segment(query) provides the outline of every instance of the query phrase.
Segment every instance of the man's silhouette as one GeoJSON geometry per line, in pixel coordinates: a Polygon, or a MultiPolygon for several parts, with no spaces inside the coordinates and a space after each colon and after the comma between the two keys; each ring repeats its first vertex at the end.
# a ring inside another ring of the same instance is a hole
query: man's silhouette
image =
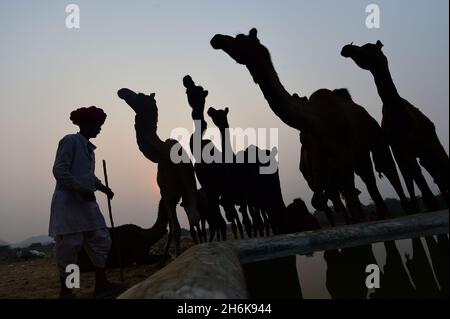
{"type": "Polygon", "coordinates": [[[49,233],[55,240],[55,253],[60,274],[61,285],[60,298],[73,298],[73,293],[65,284],[67,264],[77,264],[77,254],[84,247],[95,267],[96,283],[94,297],[104,297],[116,293],[123,288],[122,285],[111,283],[106,279],[105,270],[106,259],[111,246],[110,235],[106,227],[105,221],[97,203],[94,192],[98,190],[106,194],[111,199],[115,194],[101,182],[94,174],[95,166],[95,146],[88,140],[96,137],[100,132],[106,116],[102,109],[92,106],[88,108],[80,108],[72,112],[70,116],[71,121],[80,128],[79,133],[66,135],[59,143],[53,168],[53,174],[56,179],[56,185],[52,200],[49,233]]]}

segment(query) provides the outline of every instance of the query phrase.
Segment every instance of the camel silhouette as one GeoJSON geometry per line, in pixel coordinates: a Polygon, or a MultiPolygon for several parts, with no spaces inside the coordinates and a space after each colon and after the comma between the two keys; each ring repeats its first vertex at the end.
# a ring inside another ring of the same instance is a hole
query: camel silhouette
{"type": "Polygon", "coordinates": [[[375,292],[371,294],[371,299],[408,299],[413,298],[416,294],[415,289],[410,280],[407,272],[403,264],[400,253],[394,241],[383,242],[386,250],[386,263],[381,273],[380,271],[380,287],[375,292]]]}
{"type": "MultiPolygon", "coordinates": [[[[270,163],[275,163],[275,157],[277,153],[277,149],[267,150],[263,150],[254,145],[250,145],[244,150],[234,154],[231,144],[228,119],[229,109],[217,109],[210,107],[207,112],[213,122],[219,129],[221,133],[221,138],[222,148],[232,159],[231,163],[224,163],[227,178],[225,179],[226,191],[223,197],[226,203],[228,197],[229,205],[240,204],[239,210],[242,214],[244,219],[244,225],[247,225],[247,207],[252,219],[252,235],[270,235],[272,229],[273,234],[279,232],[281,218],[284,213],[286,208],[282,196],[278,168],[271,174],[261,174],[261,168],[270,163]],[[270,160],[266,163],[262,158],[270,160]]],[[[225,162],[225,156],[222,160],[225,162]]]]}
{"type": "Polygon", "coordinates": [[[439,290],[438,286],[434,278],[432,266],[429,261],[426,254],[425,249],[422,243],[421,238],[414,238],[410,240],[412,240],[413,253],[412,259],[407,253],[406,256],[407,260],[406,265],[409,272],[416,288],[416,298],[436,298],[440,297],[439,290]]]}
{"type": "MultiPolygon", "coordinates": [[[[116,268],[120,266],[128,266],[134,264],[148,264],[156,261],[153,257],[149,255],[149,249],[167,233],[168,215],[164,213],[164,209],[159,209],[157,219],[154,225],[148,229],[144,229],[136,225],[130,224],[122,225],[114,228],[114,230],[108,229],[111,234],[112,241],[112,245],[107,257],[106,268],[116,268]],[[119,241],[115,240],[120,237],[119,241]],[[119,250],[120,252],[120,261],[119,258],[119,250]]],[[[83,249],[79,252],[78,259],[78,264],[81,271],[94,271],[94,267],[86,251],[83,249]]],[[[161,201],[159,205],[163,205],[161,201]]]]}
{"type": "Polygon", "coordinates": [[[425,238],[427,244],[431,259],[433,268],[437,279],[440,285],[440,295],[448,298],[449,290],[449,253],[448,255],[449,247],[449,242],[447,234],[437,235],[437,241],[431,236],[425,238]]]}
{"type": "Polygon", "coordinates": [[[157,182],[160,189],[161,197],[158,214],[168,214],[169,232],[164,255],[164,261],[168,258],[169,248],[173,239],[175,243],[176,256],[180,254],[180,236],[181,230],[176,211],[177,205],[182,197],[184,208],[188,218],[193,239],[197,243],[197,233],[199,229],[200,216],[197,205],[197,192],[194,168],[186,153],[179,143],[175,140],[169,139],[162,141],[157,134],[158,110],[154,92],[150,95],[146,95],[142,93],[136,93],[129,89],[123,88],[118,91],[118,96],[126,102],[135,112],[135,128],[137,143],[140,150],[146,158],[158,165],[157,178],[157,182]],[[172,148],[178,151],[178,155],[185,160],[179,163],[175,163],[170,156],[172,148]]]}
{"type": "Polygon", "coordinates": [[[329,250],[324,252],[324,258],[327,264],[326,286],[333,299],[366,299],[367,297],[368,289],[365,283],[367,275],[366,271],[366,266],[370,264],[376,264],[376,260],[373,254],[372,247],[371,245],[345,248],[340,251],[338,250],[329,250]]]}
{"type": "MultiPolygon", "coordinates": [[[[357,222],[364,218],[354,181],[355,171],[362,177],[377,205],[378,218],[385,218],[386,209],[377,189],[370,158],[370,150],[375,151],[375,144],[381,142],[379,138],[368,145],[365,135],[357,130],[361,129],[365,132],[374,133],[357,121],[361,118],[370,121],[361,107],[356,107],[354,103],[334,92],[326,89],[321,89],[315,92],[307,99],[292,95],[286,91],[279,78],[272,63],[269,51],[262,45],[257,37],[257,29],[251,29],[248,35],[239,34],[235,37],[223,35],[215,35],[210,42],[214,49],[221,49],[237,62],[246,66],[252,76],[255,83],[259,85],[264,96],[273,112],[287,125],[302,132],[302,146],[306,147],[310,161],[313,165],[310,171],[310,184],[314,186],[313,191],[323,197],[323,194],[334,194],[341,193],[345,199],[348,212],[351,216],[352,221],[357,222]],[[363,156],[366,160],[360,161],[363,156]]],[[[387,175],[401,197],[405,200],[400,183],[395,181],[396,171],[385,171],[387,175]]],[[[390,154],[384,153],[384,157],[388,158],[390,154]]],[[[325,202],[322,198],[319,202],[325,202]]]]}
{"type": "MultiPolygon", "coordinates": [[[[204,108],[208,91],[201,86],[197,86],[190,76],[186,75],[183,79],[183,83],[186,89],[186,93],[189,105],[192,109],[191,115],[194,122],[195,129],[190,139],[190,147],[196,161],[194,165],[195,172],[200,184],[204,190],[208,205],[207,216],[210,234],[210,241],[213,241],[216,235],[218,239],[226,240],[226,223],[222,216],[219,205],[219,200],[225,189],[224,181],[225,177],[224,168],[220,163],[205,161],[202,157],[202,153],[207,152],[212,156],[216,155],[222,157],[220,152],[211,140],[204,139],[204,135],[207,128],[207,124],[204,118],[204,108]],[[196,142],[200,149],[195,150],[196,142]]],[[[234,234],[237,238],[235,221],[233,217],[231,220],[234,234]]]]}
{"type": "Polygon", "coordinates": [[[449,158],[437,136],[434,125],[421,111],[399,95],[389,70],[388,60],[382,51],[383,44],[378,40],[376,44],[369,43],[360,47],[352,44],[344,46],[341,52],[342,56],[352,59],[359,67],[372,73],[380,97],[383,103],[382,114],[383,114],[382,127],[392,149],[396,160],[405,181],[406,186],[416,210],[418,210],[418,205],[415,194],[414,181],[421,191],[424,201],[428,208],[433,210],[437,208],[437,201],[426,182],[418,163],[417,158],[422,166],[430,173],[448,204],[448,194],[449,158]]]}

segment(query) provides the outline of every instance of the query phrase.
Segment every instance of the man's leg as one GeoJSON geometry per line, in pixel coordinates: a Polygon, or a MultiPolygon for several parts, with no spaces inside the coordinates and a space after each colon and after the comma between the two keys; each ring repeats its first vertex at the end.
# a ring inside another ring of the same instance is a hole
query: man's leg
{"type": "Polygon", "coordinates": [[[102,297],[119,292],[125,288],[124,285],[112,283],[108,281],[105,272],[106,263],[108,254],[111,248],[111,238],[108,230],[106,228],[83,233],[85,241],[84,244],[86,251],[92,262],[95,268],[95,276],[96,280],[95,287],[95,296],[102,297]]]}
{"type": "Polygon", "coordinates": [[[68,274],[66,272],[66,267],[71,264],[77,264],[77,259],[78,253],[81,248],[83,244],[83,233],[75,233],[73,234],[59,235],[55,237],[55,254],[59,271],[61,288],[60,293],[60,298],[74,298],[71,288],[70,290],[66,285],[66,279],[68,274]]]}

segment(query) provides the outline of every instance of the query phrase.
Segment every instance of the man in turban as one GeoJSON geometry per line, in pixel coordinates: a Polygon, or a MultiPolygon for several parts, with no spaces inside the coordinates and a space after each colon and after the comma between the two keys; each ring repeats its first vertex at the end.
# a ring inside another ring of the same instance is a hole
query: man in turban
{"type": "Polygon", "coordinates": [[[66,267],[71,264],[77,264],[77,254],[83,247],[88,254],[96,270],[95,274],[96,280],[94,296],[99,297],[106,296],[120,289],[120,285],[109,282],[106,278],[105,271],[106,259],[111,246],[110,234],[106,226],[104,218],[98,206],[94,192],[98,190],[105,193],[111,200],[115,194],[94,175],[95,165],[95,147],[89,140],[96,137],[101,132],[101,127],[105,121],[106,115],[102,109],[92,106],[87,108],[80,108],[70,113],[70,120],[81,129],[79,133],[66,135],[59,143],[53,168],[53,174],[56,179],[56,185],[52,200],[49,230],[49,235],[55,239],[55,251],[61,282],[60,298],[74,298],[72,290],[67,287],[66,280],[67,276],[66,267]]]}

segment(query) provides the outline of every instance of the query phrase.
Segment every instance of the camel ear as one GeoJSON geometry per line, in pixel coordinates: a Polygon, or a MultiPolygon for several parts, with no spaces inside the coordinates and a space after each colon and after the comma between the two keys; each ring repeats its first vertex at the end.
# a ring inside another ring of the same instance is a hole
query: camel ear
{"type": "Polygon", "coordinates": [[[256,28],[252,28],[249,32],[249,36],[257,40],[258,39],[257,36],[257,30],[256,28]]]}
{"type": "Polygon", "coordinates": [[[229,113],[229,109],[227,106],[225,109],[225,114],[228,114],[229,113]]]}
{"type": "Polygon", "coordinates": [[[384,46],[382,42],[379,40],[376,42],[377,47],[380,49],[384,46]]]}
{"type": "Polygon", "coordinates": [[[204,97],[207,97],[208,96],[208,92],[206,89],[204,92],[204,97]]]}
{"type": "Polygon", "coordinates": [[[154,99],[155,97],[155,93],[151,93],[150,96],[150,97],[154,99]]]}

